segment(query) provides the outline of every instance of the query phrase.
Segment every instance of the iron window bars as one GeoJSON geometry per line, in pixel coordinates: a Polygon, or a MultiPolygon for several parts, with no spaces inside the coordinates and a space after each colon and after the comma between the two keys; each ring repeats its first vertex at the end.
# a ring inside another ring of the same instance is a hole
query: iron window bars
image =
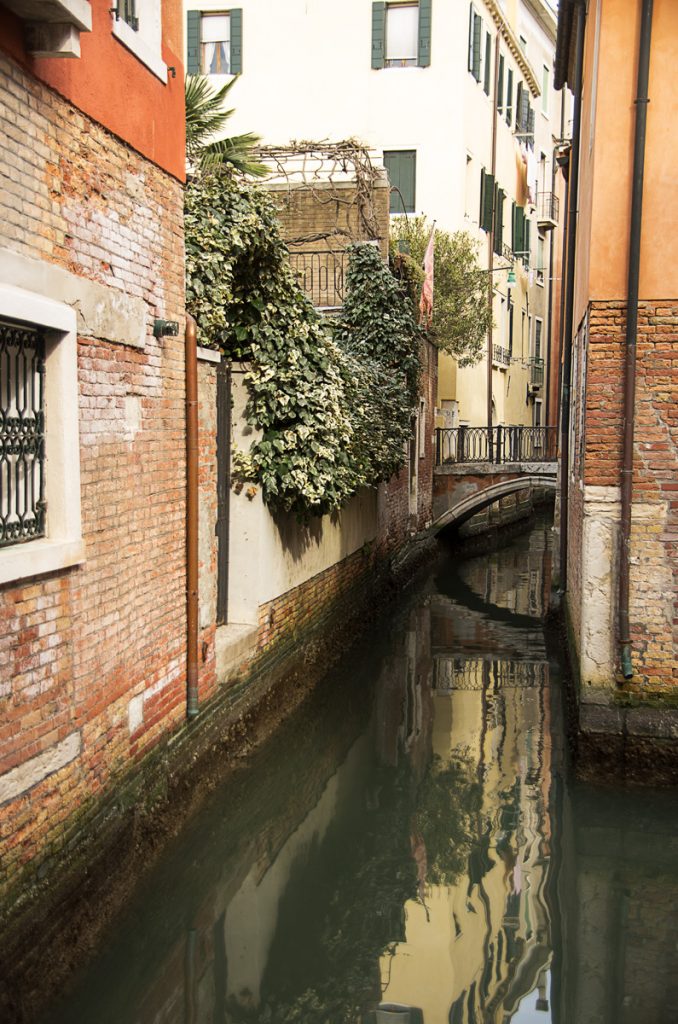
{"type": "Polygon", "coordinates": [[[45,348],[44,334],[37,328],[20,323],[0,322],[0,547],[26,542],[45,535],[45,420],[44,397],[45,348]]]}

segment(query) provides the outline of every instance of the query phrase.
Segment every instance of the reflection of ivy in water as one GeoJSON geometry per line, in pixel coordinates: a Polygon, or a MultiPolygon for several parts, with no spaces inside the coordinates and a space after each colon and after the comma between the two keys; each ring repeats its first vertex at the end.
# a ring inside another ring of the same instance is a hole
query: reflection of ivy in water
{"type": "Polygon", "coordinates": [[[470,761],[461,757],[445,762],[435,755],[419,788],[414,819],[416,828],[425,843],[427,859],[427,881],[432,884],[453,885],[467,870],[468,858],[475,840],[474,826],[481,807],[482,791],[470,761]]]}
{"type": "Polygon", "coordinates": [[[452,884],[467,871],[468,858],[475,842],[474,827],[482,795],[470,763],[462,758],[444,762],[436,756],[421,784],[416,788],[408,765],[395,772],[384,769],[374,778],[372,792],[378,795],[378,808],[360,812],[349,824],[332,829],[319,848],[314,848],[292,874],[280,906],[277,927],[262,985],[260,1007],[249,1006],[247,992],[229,1002],[226,1024],[355,1024],[366,1005],[379,999],[379,957],[405,938],[405,903],[417,895],[417,870],[412,854],[412,832],[419,833],[426,846],[429,883],[452,884]]]}
{"type": "Polygon", "coordinates": [[[409,799],[409,770],[396,772],[382,771],[375,780],[374,793],[379,792],[379,805],[374,811],[362,812],[351,828],[330,835],[293,874],[280,905],[278,924],[262,986],[262,1003],[257,1009],[230,1000],[226,1017],[228,1024],[354,1024],[366,1003],[379,997],[379,958],[388,947],[404,939],[404,904],[416,895],[416,870],[410,847],[410,822],[413,809],[409,799]]]}

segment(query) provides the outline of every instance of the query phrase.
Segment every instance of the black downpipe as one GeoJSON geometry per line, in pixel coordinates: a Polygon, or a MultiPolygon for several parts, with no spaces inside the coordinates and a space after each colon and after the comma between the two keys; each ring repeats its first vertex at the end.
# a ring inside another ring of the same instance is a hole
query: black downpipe
{"type": "Polygon", "coordinates": [[[578,192],[581,116],[584,36],[586,15],[583,7],[578,5],[576,37],[573,129],[568,192],[567,257],[565,314],[562,381],[561,446],[560,480],[561,488],[560,519],[560,585],[563,592],[567,589],[568,523],[569,519],[569,447],[573,317],[574,313],[574,284],[576,236],[578,209],[578,192]]]}
{"type": "Polygon", "coordinates": [[[630,536],[633,493],[633,460],[637,335],[642,211],[648,96],[648,90],[653,4],[653,0],[643,0],[642,6],[638,62],[635,129],[628,273],[623,421],[623,447],[621,483],[620,550],[618,625],[622,674],[628,680],[634,673],[631,657],[631,645],[629,623],[630,536]]]}

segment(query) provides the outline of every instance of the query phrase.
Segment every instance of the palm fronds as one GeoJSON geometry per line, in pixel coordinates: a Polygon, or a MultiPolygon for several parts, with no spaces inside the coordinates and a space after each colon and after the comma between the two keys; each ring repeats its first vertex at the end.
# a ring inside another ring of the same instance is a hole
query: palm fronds
{"type": "Polygon", "coordinates": [[[234,113],[234,109],[224,109],[224,101],[237,78],[233,78],[220,89],[215,91],[206,76],[194,75],[186,77],[185,94],[186,122],[186,150],[189,163],[201,169],[214,169],[221,166],[230,166],[248,175],[263,177],[269,172],[268,168],[252,158],[252,150],[261,141],[258,135],[250,133],[215,140],[214,136],[222,133],[229,118],[234,113]]]}

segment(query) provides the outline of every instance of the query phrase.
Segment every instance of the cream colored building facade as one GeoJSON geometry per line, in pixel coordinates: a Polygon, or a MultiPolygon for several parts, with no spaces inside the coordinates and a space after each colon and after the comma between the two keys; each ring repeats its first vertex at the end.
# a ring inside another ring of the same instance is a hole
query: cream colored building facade
{"type": "Polygon", "coordinates": [[[357,139],[367,144],[377,164],[383,161],[400,193],[393,193],[393,209],[402,201],[407,213],[424,214],[445,231],[468,230],[478,243],[481,264],[492,276],[495,327],[483,358],[475,367],[461,369],[451,357],[440,358],[439,425],[485,425],[488,421],[490,372],[493,422],[505,424],[544,424],[545,381],[533,361],[546,355],[549,277],[547,223],[539,219],[538,194],[550,189],[556,106],[552,91],[552,61],[555,48],[555,14],[547,0],[477,0],[451,3],[440,0],[400,0],[396,3],[345,0],[340,10],[322,0],[238,0],[240,7],[227,9],[221,0],[186,0],[188,71],[208,73],[217,87],[229,80],[233,71],[240,75],[228,98],[235,111],[228,124],[229,133],[256,131],[268,145],[285,145],[292,141],[357,139]],[[493,246],[491,233],[481,226],[481,177],[490,184],[495,200],[503,195],[503,240],[493,246]],[[513,233],[513,205],[524,211],[530,237],[530,253],[515,259],[512,249],[526,245],[513,233]],[[532,112],[529,127],[533,145],[527,145],[528,125],[516,120],[517,111],[527,117],[528,104],[532,112]],[[506,280],[512,267],[517,281],[510,291],[506,280]]]}

